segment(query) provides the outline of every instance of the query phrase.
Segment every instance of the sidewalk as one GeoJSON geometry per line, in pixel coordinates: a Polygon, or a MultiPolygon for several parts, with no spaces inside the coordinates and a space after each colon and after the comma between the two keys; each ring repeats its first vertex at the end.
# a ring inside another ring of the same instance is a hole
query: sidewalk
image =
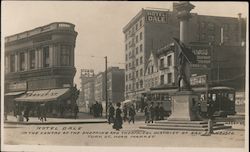
{"type": "Polygon", "coordinates": [[[4,121],[5,124],[12,124],[29,125],[46,125],[63,124],[76,124],[93,123],[107,123],[107,120],[103,118],[99,118],[85,119],[79,119],[61,118],[47,118],[47,119],[46,123],[45,121],[43,122],[37,119],[39,118],[35,117],[29,117],[29,121],[27,123],[25,117],[23,122],[18,122],[16,117],[9,115],[8,114],[7,120],[4,121]]]}

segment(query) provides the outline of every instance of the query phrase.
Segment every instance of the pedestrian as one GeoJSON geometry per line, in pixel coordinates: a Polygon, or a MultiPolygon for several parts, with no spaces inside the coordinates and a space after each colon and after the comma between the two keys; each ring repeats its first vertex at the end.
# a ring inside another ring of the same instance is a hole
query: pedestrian
{"type": "Polygon", "coordinates": [[[153,123],[155,118],[155,111],[154,104],[152,101],[151,104],[149,108],[150,117],[150,121],[149,122],[153,123]]]}
{"type": "Polygon", "coordinates": [[[37,114],[38,120],[41,120],[41,110],[40,103],[37,107],[37,114]]]}
{"type": "Polygon", "coordinates": [[[74,109],[74,116],[75,120],[77,117],[78,111],[79,113],[79,109],[77,105],[78,104],[75,104],[74,109]]]}
{"type": "Polygon", "coordinates": [[[99,116],[101,116],[102,118],[103,112],[103,108],[101,103],[99,103],[99,116]]]}
{"type": "Polygon", "coordinates": [[[159,116],[160,120],[164,120],[164,115],[165,113],[162,101],[160,104],[159,111],[159,116]]]}
{"type": "Polygon", "coordinates": [[[41,119],[40,119],[43,123],[43,121],[47,121],[46,117],[47,111],[45,103],[43,103],[39,106],[41,106],[41,119]]]}
{"type": "Polygon", "coordinates": [[[26,118],[27,123],[29,120],[29,118],[30,108],[28,104],[25,108],[24,112],[24,116],[23,114],[24,118],[26,118]]]}
{"type": "Polygon", "coordinates": [[[213,126],[214,120],[214,116],[213,116],[215,111],[214,102],[215,101],[209,100],[208,103],[208,131],[204,134],[201,135],[204,136],[210,136],[213,132],[213,126]]]}
{"type": "Polygon", "coordinates": [[[127,110],[127,105],[125,104],[123,108],[123,120],[125,123],[128,119],[127,116],[128,108],[127,110]]]}
{"type": "Polygon", "coordinates": [[[150,115],[149,108],[148,104],[146,102],[144,110],[145,118],[145,123],[149,123],[149,119],[150,115]]]}
{"type": "Polygon", "coordinates": [[[132,104],[129,109],[129,123],[132,121],[134,125],[135,117],[136,113],[134,105],[132,104]]]}
{"type": "Polygon", "coordinates": [[[109,108],[108,122],[110,124],[115,121],[114,120],[115,109],[112,104],[113,103],[110,103],[109,108]]]}
{"type": "Polygon", "coordinates": [[[98,102],[96,100],[96,102],[93,106],[93,115],[94,117],[98,117],[98,102]]]}
{"type": "Polygon", "coordinates": [[[115,129],[119,131],[122,127],[123,122],[122,119],[121,112],[122,114],[121,108],[120,110],[121,103],[117,103],[117,108],[115,112],[115,119],[113,127],[113,129],[115,129]]]}
{"type": "Polygon", "coordinates": [[[155,111],[155,120],[159,120],[159,107],[160,103],[158,102],[154,109],[155,111]]]}

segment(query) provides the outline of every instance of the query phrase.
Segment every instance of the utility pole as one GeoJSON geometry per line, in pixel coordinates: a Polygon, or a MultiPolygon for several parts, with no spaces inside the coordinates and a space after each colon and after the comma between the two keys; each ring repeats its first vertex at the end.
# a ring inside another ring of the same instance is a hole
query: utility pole
{"type": "Polygon", "coordinates": [[[105,56],[105,98],[106,102],[105,107],[106,114],[106,118],[109,118],[107,117],[108,103],[108,90],[107,83],[108,85],[107,80],[107,56],[105,56]]]}

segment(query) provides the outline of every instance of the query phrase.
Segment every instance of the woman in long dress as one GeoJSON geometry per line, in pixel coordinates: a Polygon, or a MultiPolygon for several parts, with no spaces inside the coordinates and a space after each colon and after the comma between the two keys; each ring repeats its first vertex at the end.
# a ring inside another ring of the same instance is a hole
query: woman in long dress
{"type": "Polygon", "coordinates": [[[120,108],[121,104],[122,103],[117,103],[117,107],[115,115],[115,119],[114,123],[113,128],[114,129],[118,130],[122,128],[122,124],[123,122],[121,114],[122,112],[120,108]]]}

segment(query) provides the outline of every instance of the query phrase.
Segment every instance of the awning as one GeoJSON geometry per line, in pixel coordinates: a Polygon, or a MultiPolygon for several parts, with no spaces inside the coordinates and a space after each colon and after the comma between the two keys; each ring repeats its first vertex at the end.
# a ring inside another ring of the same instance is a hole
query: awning
{"type": "Polygon", "coordinates": [[[58,99],[59,98],[64,97],[68,95],[69,95],[69,88],[65,88],[61,89],[57,89],[45,90],[29,91],[20,97],[15,99],[15,101],[24,102],[43,102],[54,101],[58,99]]]}
{"type": "Polygon", "coordinates": [[[26,92],[24,91],[20,91],[18,92],[13,92],[5,93],[5,96],[11,96],[20,95],[26,92]]]}

